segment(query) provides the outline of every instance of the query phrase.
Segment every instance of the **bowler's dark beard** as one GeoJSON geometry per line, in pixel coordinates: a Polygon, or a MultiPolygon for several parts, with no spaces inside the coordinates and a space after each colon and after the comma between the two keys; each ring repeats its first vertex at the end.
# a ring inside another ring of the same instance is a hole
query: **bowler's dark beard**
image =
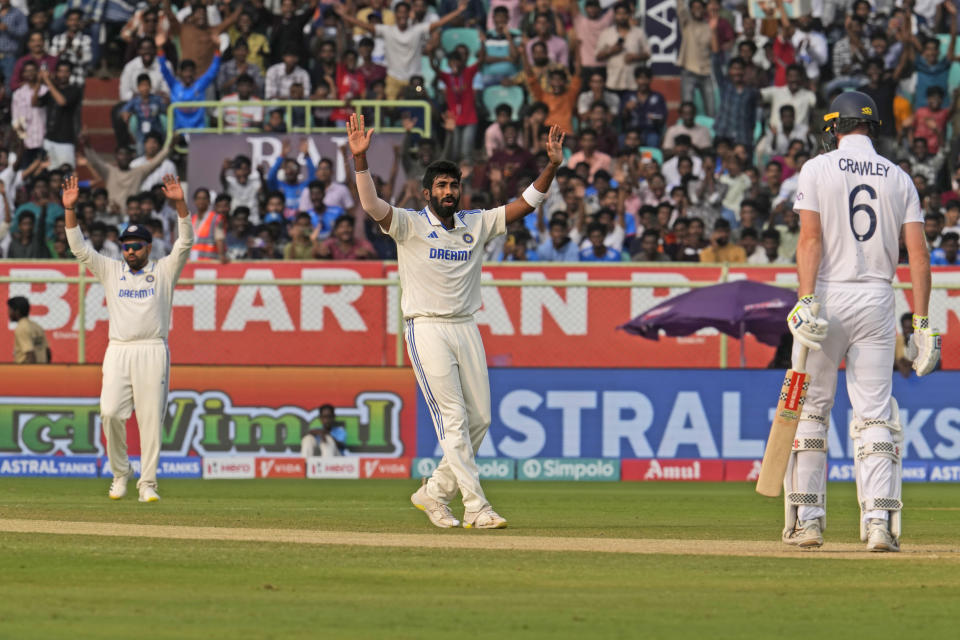
{"type": "Polygon", "coordinates": [[[134,256],[124,256],[124,258],[129,267],[131,271],[135,272],[141,270],[145,266],[149,259],[149,252],[147,252],[147,255],[141,260],[134,256]]]}
{"type": "Polygon", "coordinates": [[[459,197],[452,197],[452,204],[444,204],[434,196],[431,195],[430,201],[430,205],[433,211],[441,218],[450,218],[458,210],[459,204],[459,197]]]}

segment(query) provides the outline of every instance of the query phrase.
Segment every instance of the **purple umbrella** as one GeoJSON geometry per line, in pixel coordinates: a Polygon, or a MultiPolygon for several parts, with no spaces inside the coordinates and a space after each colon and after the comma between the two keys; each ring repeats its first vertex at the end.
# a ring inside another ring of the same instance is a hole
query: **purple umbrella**
{"type": "Polygon", "coordinates": [[[742,339],[746,332],[752,333],[762,343],[777,347],[783,334],[788,332],[786,321],[788,313],[796,303],[795,291],[746,280],[740,280],[696,289],[670,299],[650,309],[618,328],[649,339],[658,340],[660,329],[668,336],[687,336],[703,328],[712,327],[730,336],[742,339]]]}

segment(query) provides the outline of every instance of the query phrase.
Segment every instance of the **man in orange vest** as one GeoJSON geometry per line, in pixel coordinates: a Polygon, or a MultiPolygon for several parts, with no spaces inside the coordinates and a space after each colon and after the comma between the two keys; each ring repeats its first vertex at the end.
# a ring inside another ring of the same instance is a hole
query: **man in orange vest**
{"type": "Polygon", "coordinates": [[[194,197],[197,213],[192,214],[191,221],[195,230],[196,237],[190,257],[194,261],[218,261],[222,263],[227,263],[225,242],[226,232],[226,222],[230,209],[231,198],[223,193],[217,197],[213,210],[210,209],[210,192],[204,188],[196,189],[194,197]],[[202,215],[198,212],[207,212],[202,215]]]}

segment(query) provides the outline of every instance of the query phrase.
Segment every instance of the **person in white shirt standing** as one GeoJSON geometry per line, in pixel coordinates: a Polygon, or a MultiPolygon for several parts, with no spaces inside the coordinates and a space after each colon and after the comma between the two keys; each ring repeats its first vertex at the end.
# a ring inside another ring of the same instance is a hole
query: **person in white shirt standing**
{"type": "Polygon", "coordinates": [[[785,479],[786,519],[783,542],[801,547],[821,547],[826,512],[827,432],[840,362],[846,361],[847,387],[854,415],[849,432],[855,446],[855,472],[860,509],[860,531],[869,551],[899,551],[904,430],[891,389],[896,333],[894,295],[891,283],[898,263],[899,241],[902,231],[908,253],[912,284],[915,335],[911,338],[913,366],[919,377],[932,372],[940,356],[940,337],[927,318],[931,281],[929,261],[918,194],[909,175],[875,151],[871,141],[880,123],[876,103],[864,93],[847,91],[835,99],[825,117],[829,132],[839,140],[837,149],[810,160],[802,167],[794,207],[801,219],[797,256],[799,300],[787,319],[795,339],[794,366],[801,346],[811,349],[807,363],[810,385],[802,410],[785,479]]]}
{"type": "Polygon", "coordinates": [[[104,356],[100,408],[102,425],[107,441],[107,453],[114,479],[108,494],[112,500],[125,497],[128,481],[133,475],[126,448],[126,422],[135,408],[141,443],[141,469],[138,487],[140,502],[159,501],[156,476],[161,442],[161,429],[166,411],[170,360],[167,342],[171,317],[173,292],[193,245],[193,231],[181,186],[176,176],[166,175],[163,181],[164,195],[174,202],[179,218],[179,234],[169,256],[157,261],[149,261],[152,233],[145,225],[131,224],[120,237],[123,251],[123,260],[112,260],[92,251],[85,242],[78,226],[75,208],[79,193],[77,177],[73,175],[64,181],[63,201],[67,239],[71,250],[102,284],[109,315],[109,343],[104,356]]]}
{"type": "Polygon", "coordinates": [[[474,315],[481,308],[480,281],[484,245],[492,238],[505,234],[507,226],[539,208],[563,158],[562,147],[563,135],[557,125],[551,128],[547,144],[548,163],[535,182],[512,203],[489,210],[459,210],[461,172],[456,164],[442,160],[429,164],[423,178],[423,198],[430,204],[418,212],[394,207],[379,198],[365,156],[374,130],[365,130],[363,117],[352,114],[347,124],[348,143],[354,157],[358,192],[362,207],[396,243],[408,352],[422,393],[429,409],[444,456],[429,480],[411,498],[412,504],[426,513],[433,524],[444,529],[460,525],[448,506],[459,488],[465,509],[463,527],[491,529],[506,527],[507,522],[489,504],[480,485],[475,456],[491,422],[490,390],[484,349],[474,315]]]}

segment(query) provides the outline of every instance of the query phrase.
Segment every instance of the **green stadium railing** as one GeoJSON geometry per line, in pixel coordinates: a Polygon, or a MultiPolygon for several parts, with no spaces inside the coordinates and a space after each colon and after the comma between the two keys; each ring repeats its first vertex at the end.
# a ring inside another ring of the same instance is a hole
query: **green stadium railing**
{"type": "Polygon", "coordinates": [[[283,109],[287,134],[343,133],[343,126],[319,126],[314,123],[313,108],[350,108],[359,113],[368,109],[373,109],[373,122],[365,123],[383,133],[406,133],[402,126],[384,126],[384,110],[423,109],[423,127],[415,127],[412,131],[428,138],[432,132],[432,107],[430,103],[422,100],[353,100],[348,102],[341,100],[260,100],[229,102],[217,101],[173,102],[167,108],[168,129],[166,142],[171,143],[177,135],[193,133],[229,133],[262,132],[262,128],[246,127],[240,122],[228,127],[224,122],[224,109],[262,108],[265,113],[277,109],[283,109]],[[175,109],[204,109],[212,111],[217,125],[195,128],[173,128],[175,109]],[[303,108],[305,113],[305,126],[293,127],[293,110],[297,108],[303,108]]]}

